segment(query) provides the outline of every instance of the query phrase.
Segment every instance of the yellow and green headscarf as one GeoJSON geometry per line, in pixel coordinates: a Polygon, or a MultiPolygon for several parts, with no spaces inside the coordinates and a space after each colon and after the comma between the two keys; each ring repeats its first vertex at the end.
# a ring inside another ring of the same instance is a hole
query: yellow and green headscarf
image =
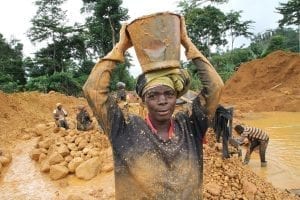
{"type": "Polygon", "coordinates": [[[162,69],[148,72],[140,75],[137,80],[136,89],[137,94],[142,98],[147,91],[157,86],[164,85],[174,89],[175,90],[177,94],[177,99],[181,96],[186,93],[189,88],[190,84],[190,77],[188,72],[186,69],[182,69],[178,68],[171,69],[167,68],[169,69],[162,69]]]}

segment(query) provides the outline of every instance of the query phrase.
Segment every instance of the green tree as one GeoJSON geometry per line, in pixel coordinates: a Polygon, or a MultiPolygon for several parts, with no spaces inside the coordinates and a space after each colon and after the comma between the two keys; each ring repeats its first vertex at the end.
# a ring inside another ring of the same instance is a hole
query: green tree
{"type": "Polygon", "coordinates": [[[74,30],[72,27],[65,25],[67,21],[66,16],[66,11],[62,10],[61,7],[66,0],[36,0],[34,5],[38,6],[37,12],[31,21],[32,25],[28,32],[28,36],[32,42],[42,42],[47,43],[46,47],[45,47],[37,52],[38,59],[36,61],[39,65],[43,65],[44,68],[49,67],[50,69],[44,71],[51,73],[65,71],[67,70],[68,64],[70,57],[70,51],[68,47],[68,39],[69,35],[73,34],[74,30]],[[46,63],[41,63],[41,61],[44,62],[46,63]]]}
{"type": "Polygon", "coordinates": [[[225,52],[223,53],[217,53],[213,55],[212,56],[211,61],[212,65],[217,67],[217,70],[224,82],[228,80],[236,70],[243,62],[247,62],[254,59],[255,57],[251,49],[249,48],[235,48],[234,50],[225,52]]]}
{"type": "Polygon", "coordinates": [[[183,9],[182,11],[186,21],[187,29],[189,35],[195,45],[207,56],[211,55],[211,50],[210,50],[213,45],[220,46],[226,45],[227,41],[223,35],[223,33],[225,30],[225,20],[226,18],[224,13],[218,9],[212,6],[208,6],[203,8],[199,8],[195,7],[193,8],[189,5],[180,4],[183,9]]]}
{"type": "Polygon", "coordinates": [[[4,72],[0,71],[0,90],[1,90],[8,93],[17,92],[19,90],[18,83],[18,82],[13,79],[12,75],[3,73],[4,72]]]}
{"type": "Polygon", "coordinates": [[[230,11],[226,16],[226,20],[225,25],[226,23],[226,27],[225,29],[230,33],[228,34],[231,38],[231,50],[233,50],[233,48],[234,42],[236,38],[242,36],[246,38],[249,38],[254,34],[250,32],[249,33],[250,25],[254,22],[250,20],[244,21],[240,21],[241,17],[241,11],[235,12],[237,11],[230,11]]]}
{"type": "MultiPolygon", "coordinates": [[[[245,21],[241,21],[241,11],[236,12],[232,11],[230,13],[226,14],[217,8],[210,5],[202,8],[200,7],[206,0],[199,1],[195,0],[185,0],[178,3],[182,13],[184,15],[186,22],[188,34],[194,43],[211,61],[213,65],[221,75],[221,76],[225,82],[233,73],[236,67],[241,63],[253,59],[253,53],[247,48],[244,52],[241,48],[233,50],[233,46],[234,42],[237,37],[249,37],[253,34],[249,30],[250,26],[253,22],[249,20],[245,21]],[[224,53],[219,53],[213,54],[210,49],[214,46],[219,47],[225,46],[228,42],[228,35],[231,39],[231,51],[224,53]]],[[[192,63],[185,63],[184,67],[188,68],[192,75],[192,82],[194,86],[199,85],[195,79],[197,79],[196,75],[197,71],[192,63]]],[[[223,3],[227,1],[210,1],[213,3],[223,3]]],[[[198,87],[193,89],[199,89],[198,87]]]]}
{"type": "Polygon", "coordinates": [[[295,30],[291,28],[276,28],[278,29],[268,30],[264,33],[255,35],[252,39],[251,42],[250,47],[252,51],[255,56],[255,58],[263,57],[276,50],[280,50],[296,52],[298,51],[298,30],[295,30]]]}
{"type": "Polygon", "coordinates": [[[47,93],[48,92],[52,90],[63,93],[69,95],[78,96],[82,93],[80,84],[73,78],[73,74],[68,72],[56,72],[50,76],[46,75],[33,78],[32,78],[28,81],[26,85],[26,89],[30,91],[38,91],[47,93]]]}
{"type": "Polygon", "coordinates": [[[181,0],[180,2],[179,0],[178,7],[184,10],[182,10],[185,14],[187,11],[187,10],[197,7],[199,7],[204,4],[210,2],[210,3],[221,4],[226,3],[229,1],[227,0],[181,0]]]}
{"type": "Polygon", "coordinates": [[[67,94],[77,95],[81,93],[81,88],[80,84],[83,84],[84,79],[90,71],[94,63],[90,60],[94,59],[89,55],[86,41],[89,39],[89,35],[85,25],[81,25],[76,23],[72,26],[67,26],[67,20],[66,11],[61,8],[66,1],[67,0],[36,0],[35,4],[38,8],[36,14],[31,20],[32,26],[28,32],[28,36],[33,43],[38,42],[44,44],[44,47],[40,48],[35,54],[33,58],[25,58],[24,63],[29,80],[26,86],[27,90],[37,90],[45,92],[52,90],[58,91],[67,94]],[[91,66],[87,67],[88,62],[91,66]],[[65,76],[65,80],[63,80],[63,76],[65,76]]]}
{"type": "Polygon", "coordinates": [[[279,22],[279,26],[281,27],[285,25],[300,25],[300,1],[298,0],[290,0],[286,3],[278,3],[281,5],[275,9],[279,12],[279,13],[283,15],[283,18],[278,21],[279,22]]]}
{"type": "Polygon", "coordinates": [[[35,0],[35,4],[38,8],[35,16],[31,19],[32,26],[29,31],[28,35],[32,42],[38,42],[49,41],[53,44],[60,36],[65,27],[63,25],[66,20],[66,11],[64,11],[59,7],[67,0],[50,0],[52,1],[44,0],[35,0]]]}
{"type": "Polygon", "coordinates": [[[89,56],[89,52],[86,44],[89,39],[87,31],[86,32],[85,27],[84,25],[82,26],[78,26],[78,28],[76,28],[76,34],[73,35],[68,38],[68,46],[71,57],[71,61],[72,59],[74,62],[78,61],[79,63],[80,68],[78,69],[81,70],[82,72],[89,73],[90,71],[91,66],[87,69],[83,69],[81,68],[86,68],[86,63],[90,63],[93,58],[92,56],[89,56]]]}
{"type": "MultiPolygon", "coordinates": [[[[91,53],[95,55],[95,57],[102,57],[108,53],[119,39],[119,31],[121,27],[121,22],[129,19],[128,13],[127,9],[121,7],[122,1],[120,0],[83,0],[84,4],[83,11],[87,13],[91,13],[93,14],[86,19],[86,25],[88,30],[89,38],[87,42],[87,47],[92,50],[91,53]]],[[[128,54],[127,56],[125,64],[119,64],[115,69],[112,75],[111,83],[110,88],[114,90],[115,88],[115,84],[119,81],[126,83],[127,89],[133,89],[134,78],[130,75],[128,70],[130,66],[130,57],[128,54]]]]}
{"type": "Polygon", "coordinates": [[[274,51],[282,49],[284,49],[284,40],[285,38],[281,35],[277,35],[273,37],[272,37],[266,50],[263,55],[263,57],[274,51]]]}
{"type": "Polygon", "coordinates": [[[120,21],[124,21],[129,19],[129,18],[127,9],[121,7],[122,1],[120,0],[83,0],[84,6],[82,10],[86,13],[92,13],[91,17],[90,15],[86,20],[86,24],[88,31],[89,35],[89,39],[87,42],[88,48],[91,48],[97,57],[102,57],[108,53],[112,48],[115,44],[118,39],[118,34],[121,27],[120,21]]]}
{"type": "MultiPolygon", "coordinates": [[[[228,35],[231,39],[231,49],[233,49],[233,45],[236,38],[241,36],[248,38],[253,35],[249,30],[251,25],[254,22],[250,20],[245,21],[241,21],[241,11],[236,12],[232,11],[227,14],[224,13],[219,9],[210,5],[202,8],[198,6],[208,1],[204,0],[184,0],[179,2],[178,6],[181,10],[181,12],[184,16],[186,21],[187,29],[189,35],[192,40],[199,49],[203,51],[206,56],[210,56],[211,52],[211,47],[214,46],[218,47],[225,46],[228,42],[228,35]]],[[[228,1],[210,1],[213,3],[223,3],[228,1]]]]}
{"type": "Polygon", "coordinates": [[[49,80],[48,76],[44,75],[45,76],[40,76],[32,78],[30,78],[25,86],[26,90],[29,91],[37,91],[46,93],[50,90],[48,90],[49,86],[49,80]]]}
{"type": "Polygon", "coordinates": [[[298,52],[300,52],[300,12],[300,1],[298,0],[290,0],[286,3],[280,3],[280,6],[276,8],[276,9],[279,13],[283,15],[283,18],[278,21],[279,23],[279,27],[283,27],[285,25],[294,25],[298,26],[298,52]]]}
{"type": "Polygon", "coordinates": [[[6,92],[11,92],[18,91],[20,87],[26,83],[25,74],[25,72],[23,66],[23,61],[22,63],[23,56],[22,52],[23,46],[19,41],[14,39],[9,42],[9,43],[4,39],[2,34],[0,34],[0,90],[2,90],[6,92]]]}
{"type": "Polygon", "coordinates": [[[299,46],[300,38],[296,38],[299,37],[299,28],[298,30],[291,28],[279,28],[278,30],[277,28],[277,33],[283,35],[285,38],[285,44],[284,48],[287,50],[294,52],[299,52],[299,46]]]}
{"type": "Polygon", "coordinates": [[[28,71],[30,75],[30,77],[34,77],[47,74],[47,75],[51,75],[55,72],[63,72],[74,71],[76,68],[75,57],[73,57],[74,53],[71,48],[70,45],[69,40],[70,39],[66,38],[64,39],[55,43],[49,44],[47,45],[49,46],[39,49],[35,54],[35,58],[33,59],[34,65],[32,66],[33,68],[28,69],[28,71]]]}

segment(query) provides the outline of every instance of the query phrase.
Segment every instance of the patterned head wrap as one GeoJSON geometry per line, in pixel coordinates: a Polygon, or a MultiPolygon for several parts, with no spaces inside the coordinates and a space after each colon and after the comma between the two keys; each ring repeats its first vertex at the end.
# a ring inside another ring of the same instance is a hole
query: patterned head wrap
{"type": "Polygon", "coordinates": [[[177,94],[177,98],[178,98],[184,94],[189,88],[190,82],[190,78],[189,73],[184,69],[176,68],[174,69],[163,69],[149,72],[141,74],[138,78],[137,80],[136,89],[137,94],[142,98],[147,91],[157,86],[164,85],[169,87],[175,90],[177,94]]]}

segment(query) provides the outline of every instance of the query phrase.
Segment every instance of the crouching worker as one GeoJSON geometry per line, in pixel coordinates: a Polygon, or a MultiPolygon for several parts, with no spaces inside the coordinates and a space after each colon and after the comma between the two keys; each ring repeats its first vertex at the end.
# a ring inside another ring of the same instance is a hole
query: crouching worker
{"type": "Polygon", "coordinates": [[[259,147],[259,152],[261,163],[261,167],[266,167],[267,163],[265,158],[266,150],[268,145],[269,139],[269,137],[267,133],[261,129],[254,127],[248,127],[240,125],[236,125],[234,129],[237,133],[241,135],[242,136],[238,139],[241,144],[242,144],[246,138],[249,140],[249,144],[244,160],[244,164],[248,164],[250,160],[250,157],[252,153],[256,147],[259,147]]]}
{"type": "Polygon", "coordinates": [[[223,82],[211,64],[192,43],[187,35],[183,18],[178,15],[170,13],[160,13],[137,19],[128,25],[123,25],[120,31],[120,40],[109,54],[100,60],[94,67],[83,88],[85,96],[97,119],[108,135],[113,149],[115,180],[115,198],[125,200],[134,199],[202,199],[203,165],[203,157],[202,140],[208,127],[208,120],[213,116],[220,97],[223,82]],[[112,72],[115,68],[117,62],[124,62],[124,53],[133,44],[137,53],[145,52],[144,59],[139,58],[141,67],[158,66],[158,70],[153,69],[146,72],[143,68],[143,73],[138,77],[136,91],[148,109],[148,113],[145,119],[135,115],[129,115],[127,119],[108,90],[112,72]],[[189,117],[186,113],[180,112],[173,116],[176,100],[187,91],[190,82],[188,74],[180,68],[180,61],[173,59],[167,60],[167,51],[181,48],[175,48],[167,42],[176,41],[175,35],[179,37],[177,42],[185,47],[187,58],[193,61],[199,73],[199,77],[204,85],[203,96],[199,94],[193,101],[192,113],[189,117]],[[139,43],[134,44],[135,34],[142,34],[138,37],[146,40],[142,51],[138,51],[139,43]],[[142,27],[151,29],[157,34],[150,34],[148,30],[139,30],[139,20],[146,26],[142,27]],[[177,26],[180,33],[167,32],[168,28],[173,28],[177,26]],[[150,24],[159,25],[164,28],[152,28],[150,24]],[[153,42],[149,41],[155,36],[162,36],[162,38],[155,38],[153,42]],[[200,98],[204,100],[204,104],[200,104],[200,98]],[[131,32],[134,27],[138,30],[131,32]],[[145,60],[149,63],[141,62],[145,60]]]}
{"type": "Polygon", "coordinates": [[[53,111],[53,115],[55,122],[55,123],[57,126],[58,127],[62,127],[66,129],[69,129],[69,126],[67,121],[66,118],[68,115],[68,113],[64,110],[62,105],[61,103],[57,103],[56,105],[56,109],[53,111]]]}
{"type": "Polygon", "coordinates": [[[90,116],[85,106],[81,105],[79,106],[78,107],[78,112],[76,116],[77,124],[77,130],[84,131],[92,130],[94,127],[93,121],[90,116]]]}
{"type": "Polygon", "coordinates": [[[117,97],[118,101],[126,101],[126,89],[125,91],[126,84],[122,82],[119,82],[116,84],[117,88],[117,97]]]}

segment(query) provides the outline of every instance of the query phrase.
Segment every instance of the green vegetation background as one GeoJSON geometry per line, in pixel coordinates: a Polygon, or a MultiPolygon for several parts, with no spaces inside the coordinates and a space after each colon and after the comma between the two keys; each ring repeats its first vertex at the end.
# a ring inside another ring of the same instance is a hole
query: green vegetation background
{"type": "MultiPolygon", "coordinates": [[[[51,90],[74,96],[82,96],[82,87],[97,59],[107,54],[113,47],[118,40],[118,34],[121,26],[121,22],[129,19],[128,10],[121,7],[122,0],[83,0],[82,14],[86,16],[84,24],[76,23],[72,26],[66,26],[66,12],[62,8],[62,4],[67,0],[36,0],[37,11],[31,21],[32,25],[26,34],[32,43],[47,43],[44,47],[36,51],[33,57],[23,57],[23,44],[16,39],[7,42],[0,32],[0,90],[9,93],[23,91],[38,91],[47,93],[51,90]]],[[[300,44],[299,32],[300,22],[300,0],[290,0],[286,3],[280,3],[275,11],[282,15],[282,19],[278,21],[278,28],[254,35],[251,31],[251,26],[254,22],[250,19],[246,21],[241,21],[241,11],[232,11],[228,13],[224,13],[219,9],[213,6],[202,6],[203,0],[183,0],[178,3],[179,13],[185,17],[188,33],[193,42],[210,60],[224,81],[228,80],[241,63],[264,57],[273,51],[280,50],[295,52],[299,52],[300,44]],[[237,37],[242,37],[250,39],[250,45],[233,48],[237,37]]],[[[135,90],[135,78],[129,73],[129,69],[132,64],[132,57],[126,53],[126,62],[119,65],[114,71],[110,86],[112,91],[116,89],[116,83],[120,81],[125,82],[127,90],[135,90]]],[[[192,78],[192,90],[199,90],[201,85],[194,67],[191,62],[183,62],[182,66],[190,71],[192,78]]],[[[228,2],[225,0],[214,0],[213,2],[222,4],[228,2]]]]}

